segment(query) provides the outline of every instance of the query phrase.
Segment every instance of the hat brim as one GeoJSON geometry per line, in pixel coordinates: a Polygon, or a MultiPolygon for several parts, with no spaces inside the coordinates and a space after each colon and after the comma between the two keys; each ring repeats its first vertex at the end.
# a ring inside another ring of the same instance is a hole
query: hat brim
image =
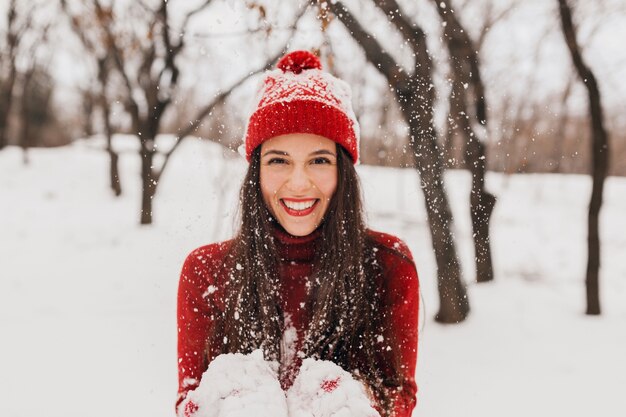
{"type": "Polygon", "coordinates": [[[350,155],[354,164],[358,159],[358,144],[353,123],[342,110],[328,104],[313,100],[293,100],[276,102],[258,109],[250,117],[245,139],[246,147],[246,157],[249,162],[253,151],[264,142],[274,137],[295,133],[305,133],[314,134],[325,137],[337,143],[346,149],[350,155]]]}

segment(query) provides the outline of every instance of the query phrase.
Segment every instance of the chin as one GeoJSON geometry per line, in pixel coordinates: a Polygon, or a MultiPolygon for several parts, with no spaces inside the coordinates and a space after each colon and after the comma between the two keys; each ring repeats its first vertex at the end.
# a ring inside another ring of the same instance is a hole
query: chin
{"type": "Polygon", "coordinates": [[[306,236],[312,233],[317,227],[317,226],[313,224],[309,225],[305,225],[281,224],[286,231],[293,236],[297,236],[299,237],[306,236]]]}

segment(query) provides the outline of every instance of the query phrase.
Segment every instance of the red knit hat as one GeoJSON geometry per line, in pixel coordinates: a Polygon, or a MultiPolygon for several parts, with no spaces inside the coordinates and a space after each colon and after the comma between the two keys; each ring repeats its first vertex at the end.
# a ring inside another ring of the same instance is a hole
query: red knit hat
{"type": "Polygon", "coordinates": [[[343,146],[350,154],[354,163],[358,162],[359,138],[359,126],[351,106],[351,90],[348,84],[323,71],[320,60],[309,51],[294,51],[282,57],[277,65],[277,69],[267,72],[257,96],[254,109],[247,126],[245,136],[246,159],[250,161],[252,153],[257,147],[267,140],[277,136],[293,133],[309,133],[323,136],[343,146]]]}

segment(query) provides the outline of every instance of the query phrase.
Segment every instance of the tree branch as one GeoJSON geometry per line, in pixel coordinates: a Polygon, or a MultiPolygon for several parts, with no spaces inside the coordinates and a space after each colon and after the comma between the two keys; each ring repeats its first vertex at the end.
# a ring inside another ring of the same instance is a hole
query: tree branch
{"type": "MultiPolygon", "coordinates": [[[[330,0],[327,4],[332,12],[343,24],[350,33],[353,38],[357,41],[364,51],[369,61],[389,80],[398,80],[399,83],[406,84],[409,82],[409,77],[391,55],[384,50],[381,44],[368,33],[341,1],[332,2],[330,0]]],[[[316,4],[316,0],[311,1],[316,4]]]]}
{"type": "Polygon", "coordinates": [[[476,49],[480,51],[489,32],[494,25],[508,16],[512,12],[516,9],[516,4],[512,3],[506,8],[500,11],[499,13],[493,14],[493,3],[488,3],[487,7],[486,18],[480,30],[480,32],[476,41],[476,49]]]}
{"type": "Polygon", "coordinates": [[[127,110],[130,114],[134,124],[133,128],[136,132],[141,128],[138,124],[140,119],[139,106],[133,95],[134,88],[126,71],[126,66],[124,56],[122,51],[117,44],[115,37],[112,32],[110,26],[110,21],[103,21],[108,14],[106,14],[99,0],[92,0],[98,17],[98,23],[105,34],[108,46],[111,52],[111,56],[116,67],[123,80],[128,92],[126,99],[125,106],[127,110]]]}
{"type": "Polygon", "coordinates": [[[412,97],[419,96],[430,96],[429,102],[434,100],[434,91],[432,88],[432,70],[433,66],[432,59],[428,51],[426,41],[426,36],[423,30],[416,24],[406,18],[400,6],[396,0],[378,0],[374,2],[378,8],[383,11],[410,46],[413,51],[414,61],[414,68],[410,78],[403,83],[396,83],[396,87],[399,91],[399,98],[402,100],[412,97]]]}
{"type": "MultiPolygon", "coordinates": [[[[217,105],[222,102],[236,89],[252,76],[261,72],[271,69],[281,56],[283,56],[288,50],[287,46],[292,36],[289,36],[287,43],[281,50],[281,51],[268,59],[263,66],[256,69],[240,79],[232,85],[226,90],[214,97],[213,101],[200,110],[195,116],[193,120],[185,129],[178,131],[177,140],[170,150],[163,154],[164,160],[160,170],[155,173],[155,180],[158,187],[160,178],[169,162],[171,156],[185,139],[200,127],[200,124],[204,118],[206,118],[217,105]]],[[[297,23],[305,12],[308,6],[304,6],[298,13],[293,26],[293,30],[295,30],[297,23]]]]}
{"type": "Polygon", "coordinates": [[[201,4],[196,8],[186,14],[183,20],[182,28],[183,34],[186,29],[189,21],[192,17],[206,8],[212,3],[212,0],[205,0],[205,2],[201,4]]]}

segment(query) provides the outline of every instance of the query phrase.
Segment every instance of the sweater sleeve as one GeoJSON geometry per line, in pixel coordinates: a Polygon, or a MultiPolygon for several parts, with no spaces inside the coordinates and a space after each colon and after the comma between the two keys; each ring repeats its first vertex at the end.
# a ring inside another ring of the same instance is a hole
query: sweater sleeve
{"type": "Polygon", "coordinates": [[[201,377],[207,366],[206,351],[206,345],[210,330],[213,324],[215,311],[209,300],[216,288],[213,284],[209,266],[211,255],[210,246],[197,249],[188,255],[183,265],[180,276],[177,299],[178,353],[178,375],[179,383],[176,407],[184,400],[188,392],[195,389],[199,385],[201,377]]]}
{"type": "Polygon", "coordinates": [[[415,265],[408,247],[399,239],[392,246],[402,254],[402,258],[398,257],[393,261],[395,265],[390,272],[387,299],[390,317],[389,323],[388,336],[399,349],[400,362],[403,370],[401,386],[394,397],[394,417],[410,417],[416,405],[417,386],[415,381],[418,341],[419,282],[415,265]]]}

